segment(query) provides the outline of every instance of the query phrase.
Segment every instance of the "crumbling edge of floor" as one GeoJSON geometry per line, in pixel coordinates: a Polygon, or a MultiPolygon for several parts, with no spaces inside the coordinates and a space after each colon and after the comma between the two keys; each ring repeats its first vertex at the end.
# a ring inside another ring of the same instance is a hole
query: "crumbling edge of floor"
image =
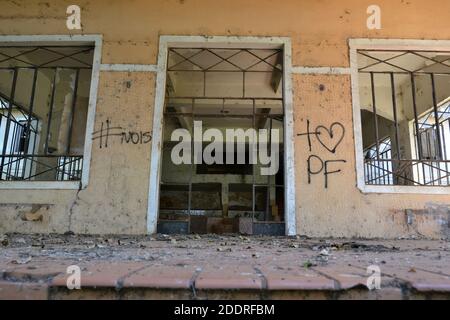
{"type": "MultiPolygon", "coordinates": [[[[234,278],[221,287],[215,283],[208,287],[196,285],[196,281],[201,271],[196,271],[188,282],[175,284],[166,280],[166,285],[162,282],[158,285],[148,285],[148,281],[141,283],[129,283],[127,279],[145,266],[125,275],[111,274],[98,280],[94,279],[80,289],[68,289],[66,282],[68,276],[64,272],[48,274],[43,277],[25,273],[17,273],[0,270],[0,300],[97,300],[101,299],[110,300],[145,299],[158,300],[172,299],[187,300],[242,300],[270,300],[274,299],[289,300],[379,300],[450,299],[450,284],[446,284],[434,286],[426,283],[415,283],[386,275],[390,280],[384,281],[380,289],[369,290],[367,286],[362,282],[363,278],[354,280],[349,283],[344,283],[330,275],[323,275],[333,282],[332,287],[323,285],[323,283],[303,283],[286,287],[270,288],[264,274],[260,274],[262,285],[248,286],[244,283],[240,286],[234,278]]],[[[158,282],[149,275],[146,279],[158,282]]]]}

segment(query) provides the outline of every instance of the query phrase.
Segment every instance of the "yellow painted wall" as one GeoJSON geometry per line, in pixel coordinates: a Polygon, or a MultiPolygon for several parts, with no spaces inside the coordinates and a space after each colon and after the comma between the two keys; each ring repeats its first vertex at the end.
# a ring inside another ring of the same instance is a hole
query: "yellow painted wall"
{"type": "MultiPolygon", "coordinates": [[[[204,0],[148,0],[44,1],[40,0],[10,1],[0,0],[0,35],[31,34],[102,34],[104,42],[102,63],[156,64],[158,37],[164,35],[284,36],[292,39],[294,66],[349,66],[348,38],[377,38],[450,39],[450,2],[446,0],[379,0],[375,2],[382,8],[382,30],[370,30],[366,28],[367,8],[373,0],[230,0],[226,1],[204,0]],[[77,3],[82,9],[82,31],[69,31],[66,27],[66,6],[77,3]]],[[[336,76],[295,75],[293,79],[295,133],[305,131],[307,118],[314,127],[340,121],[345,125],[346,135],[334,156],[313,142],[313,153],[327,159],[346,159],[346,163],[332,167],[342,169],[341,173],[330,176],[329,187],[324,189],[322,176],[314,176],[311,185],[307,182],[306,160],[310,153],[305,138],[295,137],[297,220],[297,233],[313,236],[395,237],[422,234],[434,237],[440,237],[440,227],[432,218],[426,217],[417,229],[405,225],[404,209],[422,209],[428,206],[445,206],[450,203],[450,196],[424,195],[362,195],[356,186],[350,77],[346,75],[336,76]]],[[[150,145],[123,145],[117,138],[106,148],[101,148],[94,142],[92,156],[90,183],[86,190],[79,191],[0,191],[0,231],[41,232],[64,232],[70,229],[75,232],[92,233],[144,233],[146,229],[146,217],[150,145]],[[20,219],[21,211],[31,210],[26,204],[49,204],[41,209],[44,214],[44,222],[25,222],[20,219]]],[[[155,83],[155,73],[101,72],[95,123],[97,129],[108,117],[113,124],[139,131],[151,131],[155,83]]]]}

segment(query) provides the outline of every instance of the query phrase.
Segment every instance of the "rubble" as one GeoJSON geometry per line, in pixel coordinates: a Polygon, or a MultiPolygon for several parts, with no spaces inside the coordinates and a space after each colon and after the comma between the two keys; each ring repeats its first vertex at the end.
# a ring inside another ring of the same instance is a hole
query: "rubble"
{"type": "Polygon", "coordinates": [[[0,235],[0,242],[2,246],[8,246],[9,242],[8,236],[6,235],[0,235]]]}
{"type": "Polygon", "coordinates": [[[24,257],[12,260],[11,263],[14,264],[25,264],[29,263],[32,259],[31,256],[26,256],[24,257]]]}

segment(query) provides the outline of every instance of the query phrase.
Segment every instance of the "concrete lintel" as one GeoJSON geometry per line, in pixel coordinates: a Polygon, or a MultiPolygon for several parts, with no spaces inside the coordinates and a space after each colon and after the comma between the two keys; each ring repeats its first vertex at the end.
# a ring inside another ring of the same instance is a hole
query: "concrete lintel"
{"type": "Polygon", "coordinates": [[[124,72],[157,72],[157,67],[158,66],[149,64],[150,65],[142,64],[101,64],[100,69],[100,71],[124,72]]]}
{"type": "Polygon", "coordinates": [[[350,68],[344,67],[308,67],[294,66],[292,69],[292,73],[297,74],[316,74],[335,75],[349,75],[350,73],[350,68]]]}

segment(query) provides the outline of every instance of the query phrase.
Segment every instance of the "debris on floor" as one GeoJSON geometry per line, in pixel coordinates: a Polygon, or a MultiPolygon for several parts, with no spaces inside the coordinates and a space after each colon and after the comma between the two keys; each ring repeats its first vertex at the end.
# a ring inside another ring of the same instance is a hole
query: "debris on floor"
{"type": "MultiPolygon", "coordinates": [[[[185,282],[186,289],[179,294],[192,294],[191,282],[194,276],[199,280],[195,282],[196,290],[206,286],[240,289],[241,284],[245,288],[254,288],[256,296],[260,294],[261,286],[267,286],[266,290],[314,290],[339,290],[350,290],[366,284],[367,268],[377,266],[383,275],[382,284],[387,287],[386,296],[394,292],[402,299],[417,295],[417,292],[400,290],[399,285],[403,288],[419,288],[429,294],[446,290],[450,293],[450,242],[425,240],[379,240],[319,239],[299,237],[279,237],[227,235],[165,235],[161,234],[149,236],[115,235],[78,235],[74,234],[56,235],[52,234],[42,235],[7,234],[1,236],[0,274],[4,281],[30,281],[43,280],[42,286],[65,286],[66,268],[72,265],[79,265],[83,273],[87,270],[93,272],[89,282],[92,286],[104,284],[103,274],[108,274],[107,278],[119,277],[120,281],[134,288],[134,282],[123,281],[124,277],[130,277],[140,270],[135,279],[149,290],[154,290],[151,283],[168,289],[185,282]]],[[[116,284],[115,279],[110,285],[117,291],[116,284]]],[[[356,290],[354,294],[365,294],[356,290]]],[[[51,290],[45,292],[64,292],[51,290]]]]}

